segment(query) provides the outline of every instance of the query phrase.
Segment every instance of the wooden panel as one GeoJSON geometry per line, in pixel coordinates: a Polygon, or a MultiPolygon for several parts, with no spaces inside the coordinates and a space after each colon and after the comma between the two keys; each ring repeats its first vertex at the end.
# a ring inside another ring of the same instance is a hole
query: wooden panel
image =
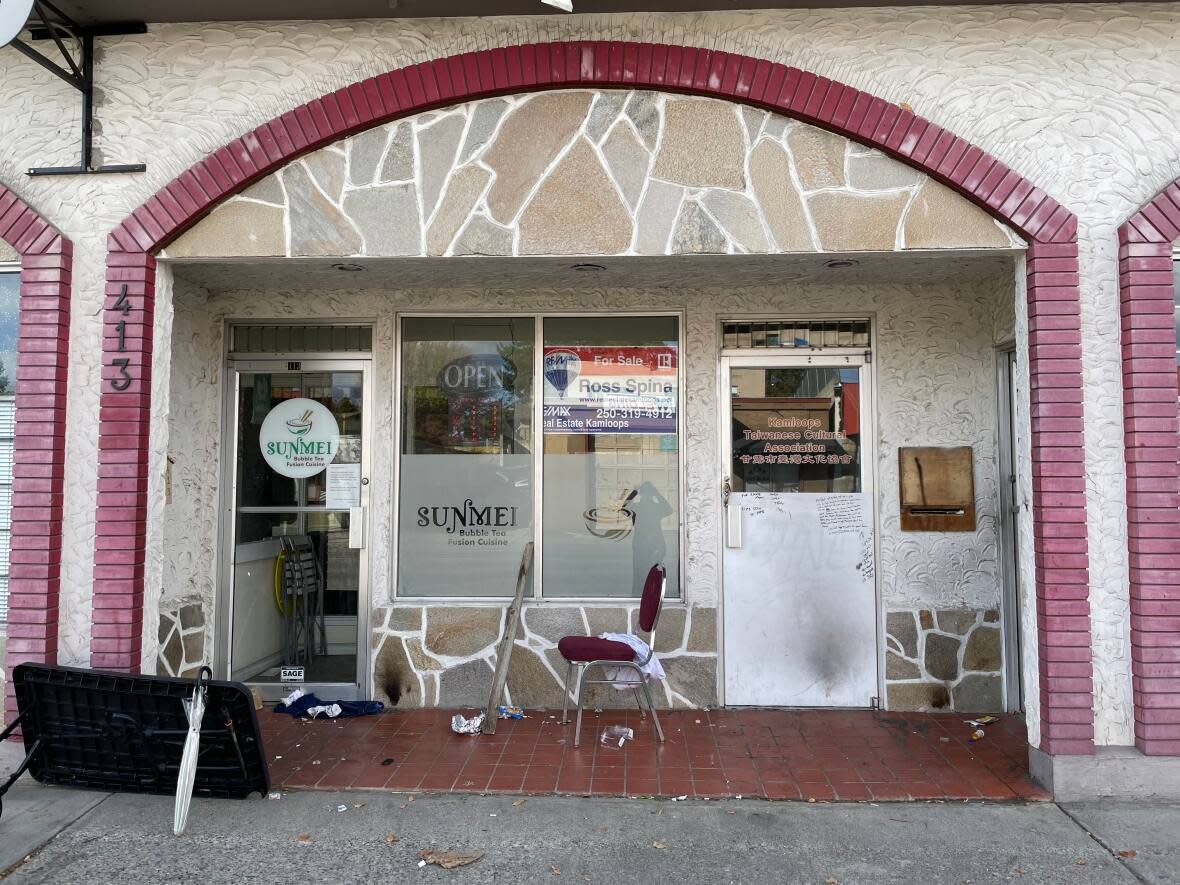
{"type": "Polygon", "coordinates": [[[899,447],[899,484],[902,531],[974,531],[976,526],[972,458],[972,447],[899,447]]]}

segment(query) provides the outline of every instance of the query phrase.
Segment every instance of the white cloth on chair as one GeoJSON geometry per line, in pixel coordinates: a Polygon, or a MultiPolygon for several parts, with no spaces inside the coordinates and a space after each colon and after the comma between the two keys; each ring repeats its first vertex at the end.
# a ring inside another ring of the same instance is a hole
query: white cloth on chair
{"type": "MultiPolygon", "coordinates": [[[[614,688],[623,690],[636,687],[640,681],[634,670],[624,667],[605,667],[605,678],[612,683],[614,688]]],[[[627,644],[633,651],[636,662],[643,660],[649,654],[649,647],[647,643],[632,634],[614,633],[602,633],[598,638],[627,644]]],[[[666,679],[666,674],[658,658],[653,652],[645,665],[641,668],[645,678],[649,681],[658,681],[666,679]]]]}

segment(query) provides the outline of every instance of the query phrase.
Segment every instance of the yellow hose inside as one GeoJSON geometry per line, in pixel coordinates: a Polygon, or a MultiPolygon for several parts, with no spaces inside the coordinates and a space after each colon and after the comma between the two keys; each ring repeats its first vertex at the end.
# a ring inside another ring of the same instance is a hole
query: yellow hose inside
{"type": "Polygon", "coordinates": [[[285,550],[281,549],[274,561],[273,578],[273,589],[275,606],[281,617],[288,617],[288,612],[283,600],[282,583],[283,564],[285,560],[285,550]]]}

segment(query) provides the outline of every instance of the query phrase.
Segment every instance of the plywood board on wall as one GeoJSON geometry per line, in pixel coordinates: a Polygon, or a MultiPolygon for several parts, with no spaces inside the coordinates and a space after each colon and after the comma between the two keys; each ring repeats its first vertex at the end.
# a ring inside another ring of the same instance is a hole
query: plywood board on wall
{"type": "Polygon", "coordinates": [[[954,447],[899,447],[899,483],[902,531],[974,531],[976,526],[972,456],[972,448],[968,446],[954,447]]]}

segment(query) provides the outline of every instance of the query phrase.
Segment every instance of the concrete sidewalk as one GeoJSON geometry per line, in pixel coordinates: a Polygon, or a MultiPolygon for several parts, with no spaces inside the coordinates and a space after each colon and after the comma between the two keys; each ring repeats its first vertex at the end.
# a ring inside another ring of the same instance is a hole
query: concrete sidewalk
{"type": "MultiPolygon", "coordinates": [[[[106,793],[40,786],[26,773],[2,799],[3,805],[0,821],[0,874],[19,864],[29,855],[51,840],[66,827],[73,823],[105,799],[106,793]]],[[[4,784],[23,759],[25,752],[22,745],[11,741],[0,742],[0,784],[4,784]]]]}
{"type": "MultiPolygon", "coordinates": [[[[951,882],[1174,883],[1180,867],[1180,806],[1079,806],[1063,809],[1051,803],[815,803],[756,800],[636,800],[601,798],[399,794],[383,792],[289,792],[277,800],[194,800],[187,834],[171,836],[172,798],[159,796],[91,794],[30,785],[27,798],[53,803],[63,793],[99,803],[55,835],[45,830],[46,845],[4,879],[7,883],[229,883],[285,881],[344,883],[401,880],[483,883],[643,881],[656,876],[669,883],[947,883],[951,882]],[[451,871],[418,867],[420,850],[429,847],[485,852],[477,863],[451,871]]],[[[13,820],[7,812],[0,826],[0,843],[9,842],[13,820]]]]}

